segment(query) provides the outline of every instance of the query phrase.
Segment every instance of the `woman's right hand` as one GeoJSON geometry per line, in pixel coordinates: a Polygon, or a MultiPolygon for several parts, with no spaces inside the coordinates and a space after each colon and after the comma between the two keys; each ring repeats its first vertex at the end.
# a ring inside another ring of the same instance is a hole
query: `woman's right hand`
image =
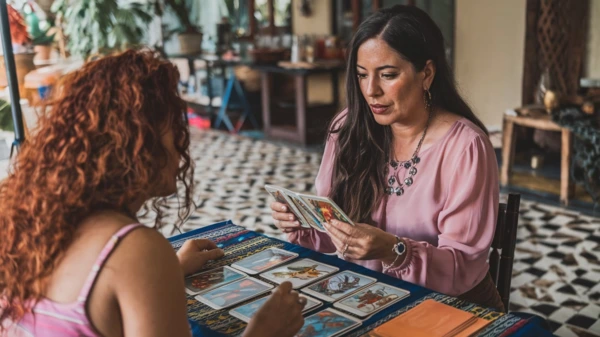
{"type": "Polygon", "coordinates": [[[272,210],[272,218],[273,216],[275,226],[279,228],[283,233],[289,233],[297,231],[303,229],[299,221],[293,213],[289,212],[288,206],[282,203],[276,202],[272,202],[270,206],[272,210]]]}
{"type": "Polygon", "coordinates": [[[298,292],[292,289],[292,284],[286,281],[279,286],[261,308],[256,313],[250,321],[242,337],[292,337],[301,329],[304,323],[304,319],[301,312],[306,304],[306,298],[300,297],[298,292]]]}

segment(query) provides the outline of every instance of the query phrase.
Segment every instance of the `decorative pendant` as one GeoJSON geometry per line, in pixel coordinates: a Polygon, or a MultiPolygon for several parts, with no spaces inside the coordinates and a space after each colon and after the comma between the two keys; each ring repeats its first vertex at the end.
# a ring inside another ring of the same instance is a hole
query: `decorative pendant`
{"type": "Polygon", "coordinates": [[[414,166],[410,169],[409,174],[412,176],[416,175],[417,171],[416,166],[415,168],[414,166]]]}
{"type": "Polygon", "coordinates": [[[405,185],[407,186],[411,186],[413,184],[413,180],[412,177],[408,177],[410,178],[406,178],[404,181],[405,185]]]}
{"type": "Polygon", "coordinates": [[[392,195],[394,193],[394,189],[392,187],[388,187],[389,188],[386,188],[385,192],[387,193],[385,194],[392,195]]]}
{"type": "Polygon", "coordinates": [[[404,194],[404,189],[400,187],[396,187],[394,191],[397,196],[400,196],[404,194]]]}
{"type": "Polygon", "coordinates": [[[399,164],[400,163],[392,160],[390,163],[393,168],[396,169],[398,166],[399,164]]]}
{"type": "Polygon", "coordinates": [[[407,169],[411,167],[411,165],[410,161],[408,161],[404,163],[404,167],[407,169]]]}
{"type": "Polygon", "coordinates": [[[396,182],[396,178],[394,176],[390,176],[390,178],[388,180],[389,185],[391,186],[396,182]]]}
{"type": "Polygon", "coordinates": [[[420,162],[420,158],[416,156],[412,158],[413,165],[414,164],[418,164],[420,162]]]}

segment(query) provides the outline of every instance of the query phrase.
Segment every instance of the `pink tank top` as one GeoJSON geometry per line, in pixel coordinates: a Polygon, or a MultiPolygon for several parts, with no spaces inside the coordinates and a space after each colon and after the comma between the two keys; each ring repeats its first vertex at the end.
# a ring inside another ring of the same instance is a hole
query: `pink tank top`
{"type": "Polygon", "coordinates": [[[132,224],[124,227],[111,237],[101,252],[92,268],[90,273],[78,297],[76,302],[65,304],[52,301],[48,299],[42,299],[33,307],[33,313],[26,314],[19,323],[12,327],[12,334],[9,330],[9,336],[62,337],[82,337],[101,336],[91,323],[86,310],[86,304],[91,290],[101,269],[108,258],[121,239],[134,229],[144,226],[140,224],[132,224]]]}

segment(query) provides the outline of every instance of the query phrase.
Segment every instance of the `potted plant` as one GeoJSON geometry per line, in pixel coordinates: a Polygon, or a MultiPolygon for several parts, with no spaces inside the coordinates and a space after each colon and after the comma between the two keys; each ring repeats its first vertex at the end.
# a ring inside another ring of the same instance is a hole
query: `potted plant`
{"type": "Polygon", "coordinates": [[[11,112],[12,114],[10,103],[2,99],[0,99],[0,130],[14,132],[14,126],[12,121],[12,117],[11,112]]]}
{"type": "MultiPolygon", "coordinates": [[[[22,94],[24,91],[24,79],[26,74],[35,69],[33,59],[35,55],[33,51],[32,41],[27,31],[24,19],[20,13],[10,5],[7,5],[11,37],[19,90],[22,94]]],[[[0,87],[6,87],[8,84],[6,74],[3,54],[0,60],[0,87]]]]}
{"type": "Polygon", "coordinates": [[[203,35],[200,27],[193,24],[190,19],[189,14],[191,10],[186,4],[186,0],[166,0],[165,5],[171,9],[178,19],[181,26],[174,31],[178,33],[178,37],[180,44],[180,50],[182,54],[191,54],[200,53],[203,35]]]}
{"type": "Polygon", "coordinates": [[[49,60],[55,35],[56,30],[52,25],[52,21],[46,19],[46,16],[42,9],[38,6],[34,10],[32,3],[27,2],[24,7],[23,10],[25,14],[25,19],[27,23],[28,32],[32,40],[32,42],[36,55],[35,59],[41,61],[49,60]]]}
{"type": "Polygon", "coordinates": [[[71,55],[76,55],[84,59],[97,54],[102,54],[135,46],[141,43],[148,25],[152,20],[151,4],[131,1],[127,2],[115,0],[58,0],[52,4],[52,12],[57,14],[57,25],[67,38],[67,48],[71,55]]]}

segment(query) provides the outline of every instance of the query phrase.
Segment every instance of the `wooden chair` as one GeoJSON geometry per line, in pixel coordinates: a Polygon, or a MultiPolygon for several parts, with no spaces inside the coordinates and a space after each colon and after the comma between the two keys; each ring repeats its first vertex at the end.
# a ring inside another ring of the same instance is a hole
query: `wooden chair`
{"type": "Polygon", "coordinates": [[[508,201],[506,204],[500,202],[496,227],[492,245],[492,250],[489,257],[490,273],[500,295],[506,311],[508,311],[511,288],[511,282],[517,231],[520,202],[520,194],[509,194],[508,201]]]}

